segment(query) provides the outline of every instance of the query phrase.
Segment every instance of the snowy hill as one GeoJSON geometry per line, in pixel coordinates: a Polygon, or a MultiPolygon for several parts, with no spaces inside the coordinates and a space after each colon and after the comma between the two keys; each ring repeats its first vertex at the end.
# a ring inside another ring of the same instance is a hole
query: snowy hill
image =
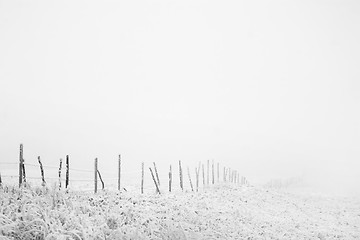
{"type": "Polygon", "coordinates": [[[39,189],[30,189],[4,188],[0,190],[0,239],[360,239],[360,200],[353,198],[342,198],[290,193],[256,187],[219,185],[214,187],[197,192],[185,192],[167,193],[159,195],[153,194],[145,194],[102,192],[97,194],[74,192],[67,193],[51,190],[39,189]]]}

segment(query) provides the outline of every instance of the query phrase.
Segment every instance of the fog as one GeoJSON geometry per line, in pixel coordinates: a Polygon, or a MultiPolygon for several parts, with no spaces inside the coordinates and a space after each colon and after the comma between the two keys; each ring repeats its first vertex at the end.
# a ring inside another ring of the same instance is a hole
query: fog
{"type": "MultiPolygon", "coordinates": [[[[205,162],[209,159],[237,170],[254,184],[262,184],[274,178],[304,177],[319,190],[334,193],[360,195],[360,69],[360,3],[356,1],[142,1],[0,1],[0,162],[18,161],[19,144],[23,142],[25,161],[35,161],[39,154],[45,163],[56,164],[69,153],[73,167],[93,168],[94,157],[99,158],[99,163],[104,169],[111,170],[116,167],[118,154],[122,154],[124,172],[139,169],[142,161],[149,165],[155,161],[162,171],[182,160],[185,166],[195,167],[199,161],[205,162]]],[[[0,173],[8,171],[0,165],[0,173]]]]}

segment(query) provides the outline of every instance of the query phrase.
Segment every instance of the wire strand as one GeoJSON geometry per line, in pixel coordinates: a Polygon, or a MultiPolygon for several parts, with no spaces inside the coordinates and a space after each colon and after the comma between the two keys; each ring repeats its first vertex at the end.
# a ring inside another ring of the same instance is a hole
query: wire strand
{"type": "Polygon", "coordinates": [[[6,162],[0,162],[0,165],[17,165],[20,163],[6,162]]]}

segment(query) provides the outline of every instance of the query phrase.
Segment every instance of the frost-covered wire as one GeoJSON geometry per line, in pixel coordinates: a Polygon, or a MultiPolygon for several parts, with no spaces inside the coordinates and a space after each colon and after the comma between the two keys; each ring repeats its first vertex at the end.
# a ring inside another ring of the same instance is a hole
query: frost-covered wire
{"type": "Polygon", "coordinates": [[[93,173],[95,171],[93,170],[81,169],[73,168],[69,168],[69,170],[80,172],[89,172],[93,173]]]}
{"type": "Polygon", "coordinates": [[[20,163],[12,162],[0,162],[0,165],[17,165],[20,163]]]}

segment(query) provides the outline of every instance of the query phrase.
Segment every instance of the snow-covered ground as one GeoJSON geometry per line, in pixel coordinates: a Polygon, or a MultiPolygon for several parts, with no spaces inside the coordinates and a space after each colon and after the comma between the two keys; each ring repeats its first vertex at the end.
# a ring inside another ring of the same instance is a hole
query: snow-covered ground
{"type": "Polygon", "coordinates": [[[356,198],[330,197],[301,193],[291,193],[279,190],[248,186],[232,186],[220,184],[198,192],[186,192],[165,193],[158,195],[153,192],[144,194],[132,193],[100,192],[96,194],[80,192],[72,192],[66,193],[53,190],[35,189],[0,189],[0,239],[360,239],[360,200],[356,198]]]}

